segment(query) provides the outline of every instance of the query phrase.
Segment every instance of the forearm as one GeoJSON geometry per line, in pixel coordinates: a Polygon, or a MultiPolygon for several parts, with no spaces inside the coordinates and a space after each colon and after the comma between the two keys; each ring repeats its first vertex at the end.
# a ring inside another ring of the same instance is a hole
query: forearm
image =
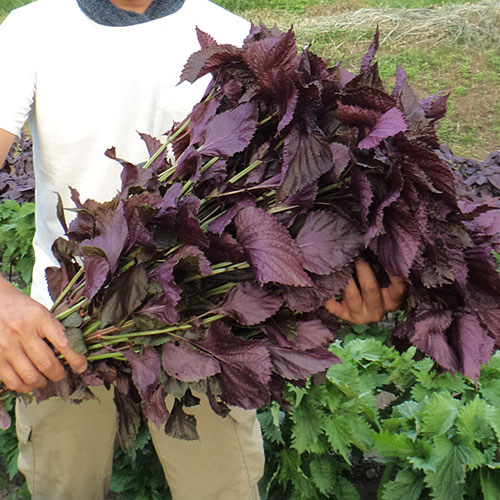
{"type": "Polygon", "coordinates": [[[0,167],[2,166],[15,138],[15,135],[0,128],[0,167]]]}

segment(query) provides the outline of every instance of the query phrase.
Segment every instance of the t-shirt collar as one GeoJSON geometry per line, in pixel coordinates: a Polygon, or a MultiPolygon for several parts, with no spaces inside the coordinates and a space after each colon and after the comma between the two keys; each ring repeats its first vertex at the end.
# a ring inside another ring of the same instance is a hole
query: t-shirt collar
{"type": "Polygon", "coordinates": [[[148,8],[143,14],[118,8],[108,0],[77,0],[79,7],[90,19],[99,24],[107,26],[128,26],[142,23],[161,18],[174,13],[180,9],[184,4],[184,0],[154,0],[148,8]]]}

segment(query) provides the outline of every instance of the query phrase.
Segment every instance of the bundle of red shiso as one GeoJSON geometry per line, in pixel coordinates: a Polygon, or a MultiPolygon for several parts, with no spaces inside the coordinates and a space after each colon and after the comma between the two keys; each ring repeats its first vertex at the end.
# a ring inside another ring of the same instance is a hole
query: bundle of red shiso
{"type": "MultiPolygon", "coordinates": [[[[37,401],[56,395],[77,400],[90,396],[86,386],[114,383],[122,443],[134,434],[141,413],[174,437],[196,439],[196,423],[182,409],[197,402],[196,393],[206,393],[214,411],[224,416],[230,406],[258,408],[280,398],[284,380],[299,384],[338,361],[328,349],[339,323],[323,309],[325,301],[340,294],[353,273],[353,262],[361,255],[375,265],[382,285],[387,287],[387,273],[403,278],[409,285],[403,320],[395,327],[393,335],[407,340],[444,369],[476,378],[500,342],[500,280],[492,251],[499,248],[500,219],[496,201],[474,198],[458,175],[439,157],[435,122],[445,114],[447,96],[439,94],[420,100],[411,89],[403,70],[399,68],[392,93],[385,90],[373,59],[378,46],[378,32],[362,61],[360,73],[356,75],[305,50],[298,51],[293,31],[285,33],[255,25],[241,47],[217,44],[207,33],[198,32],[201,50],[190,57],[180,78],[191,83],[209,72],[214,76],[204,98],[184,121],[175,125],[164,141],[142,134],[152,156],[146,165],[135,166],[123,160],[122,191],[108,203],[82,202],[76,190],[71,192],[78,214],[53,248],[61,267],[46,270],[50,291],[55,300],[54,312],[65,325],[74,345],[86,352],[91,365],[83,378],[70,375],[65,381],[35,392],[37,401]],[[167,393],[176,397],[173,409],[164,406],[167,393]]],[[[66,225],[60,205],[60,220],[66,225]]]]}

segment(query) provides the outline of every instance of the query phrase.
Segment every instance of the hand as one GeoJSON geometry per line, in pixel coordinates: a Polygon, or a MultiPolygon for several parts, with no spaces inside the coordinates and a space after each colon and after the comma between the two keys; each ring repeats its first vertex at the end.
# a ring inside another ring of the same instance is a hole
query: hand
{"type": "Polygon", "coordinates": [[[48,380],[55,381],[62,380],[66,374],[65,369],[46,340],[66,359],[73,370],[82,374],[86,369],[87,363],[85,357],[76,353],[71,349],[64,333],[64,328],[44,306],[31,299],[0,277],[0,379],[8,389],[17,392],[28,393],[47,384],[48,380]]]}
{"type": "Polygon", "coordinates": [[[362,324],[380,321],[387,312],[396,310],[402,305],[406,291],[406,283],[400,278],[389,275],[391,283],[387,288],[381,288],[371,267],[366,261],[360,258],[355,263],[356,272],[359,284],[359,288],[352,277],[345,288],[343,298],[340,302],[330,298],[325,304],[325,306],[329,312],[341,319],[356,324],[362,324]]]}

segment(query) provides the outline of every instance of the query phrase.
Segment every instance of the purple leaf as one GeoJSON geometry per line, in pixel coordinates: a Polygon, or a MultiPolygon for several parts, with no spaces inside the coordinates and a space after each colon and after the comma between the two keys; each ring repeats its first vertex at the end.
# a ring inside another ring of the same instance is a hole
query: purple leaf
{"type": "Polygon", "coordinates": [[[337,271],[328,276],[319,276],[313,278],[315,288],[295,287],[284,287],[283,296],[289,308],[294,311],[303,312],[311,312],[323,307],[326,301],[331,298],[334,298],[343,291],[349,280],[352,276],[352,269],[348,268],[337,271]]]}
{"type": "Polygon", "coordinates": [[[180,293],[181,291],[180,287],[173,284],[168,291],[159,295],[154,299],[150,300],[140,312],[143,315],[160,320],[166,324],[176,324],[179,320],[179,314],[177,310],[177,305],[181,297],[180,293]]]}
{"type": "Polygon", "coordinates": [[[193,83],[198,79],[216,69],[218,63],[222,62],[227,58],[232,61],[239,56],[241,58],[241,49],[229,44],[223,44],[219,45],[210,45],[192,54],[185,65],[182,72],[180,82],[187,81],[193,83]],[[214,57],[219,55],[219,58],[214,57]]]}
{"type": "Polygon", "coordinates": [[[229,223],[230,224],[233,219],[238,212],[240,210],[245,207],[255,206],[255,199],[249,195],[245,195],[240,199],[230,208],[211,223],[208,228],[209,231],[216,234],[220,236],[223,232],[229,223]]]}
{"type": "Polygon", "coordinates": [[[317,319],[310,320],[297,322],[297,347],[301,350],[307,350],[322,347],[327,347],[333,340],[333,334],[329,328],[321,321],[317,319]]]}
{"type": "Polygon", "coordinates": [[[154,423],[159,430],[164,426],[169,416],[166,406],[166,400],[167,394],[161,385],[154,390],[154,391],[150,397],[146,400],[143,400],[141,405],[144,416],[151,422],[154,423]]]}
{"type": "Polygon", "coordinates": [[[227,262],[227,261],[236,263],[244,260],[244,254],[241,246],[236,239],[232,237],[229,233],[223,233],[220,237],[213,234],[209,234],[210,246],[205,252],[207,256],[212,263],[227,262]]]}
{"type": "MultiPolygon", "coordinates": [[[[148,152],[149,156],[151,157],[163,146],[160,140],[145,133],[139,133],[141,139],[145,142],[148,152]]],[[[156,159],[148,168],[155,172],[164,164],[168,151],[166,148],[156,159]]]]}
{"type": "Polygon", "coordinates": [[[268,350],[261,344],[254,341],[245,341],[233,335],[229,327],[221,322],[216,322],[209,327],[205,338],[192,343],[209,353],[219,361],[222,371],[219,375],[223,389],[222,399],[228,404],[248,409],[253,409],[261,407],[269,402],[269,384],[271,376],[271,362],[268,350]]]}
{"type": "Polygon", "coordinates": [[[194,441],[199,439],[196,427],[196,419],[193,415],[189,415],[184,412],[182,402],[176,398],[173,408],[165,426],[165,433],[169,436],[178,439],[190,441],[194,441]]]}
{"type": "Polygon", "coordinates": [[[101,313],[101,322],[103,327],[113,324],[117,324],[128,317],[134,311],[139,307],[145,298],[148,290],[148,278],[145,270],[142,265],[135,265],[112,279],[104,295],[101,313]]]}
{"type": "Polygon", "coordinates": [[[277,294],[248,282],[244,282],[236,285],[228,292],[222,303],[217,306],[217,310],[229,316],[238,322],[243,325],[252,325],[259,324],[275,314],[279,310],[283,303],[283,299],[277,294]]]}
{"type": "Polygon", "coordinates": [[[8,429],[9,428],[11,424],[11,420],[10,416],[5,407],[3,401],[0,401],[0,429],[4,430],[4,431],[8,429]]]}
{"type": "Polygon", "coordinates": [[[351,159],[350,149],[346,146],[340,143],[335,142],[330,144],[330,148],[332,155],[333,162],[334,166],[333,171],[334,179],[338,180],[348,165],[351,159]]]}
{"type": "Polygon", "coordinates": [[[178,235],[181,240],[192,245],[203,247],[209,247],[209,242],[207,237],[201,228],[200,223],[196,216],[200,206],[200,201],[198,198],[190,196],[185,198],[180,201],[177,215],[175,228],[178,235]]]}
{"type": "Polygon", "coordinates": [[[403,83],[403,82],[407,81],[407,75],[403,68],[401,66],[397,66],[396,69],[396,76],[395,85],[392,92],[392,96],[395,97],[400,97],[402,89],[403,83]]]}
{"type": "Polygon", "coordinates": [[[122,354],[127,358],[132,370],[132,379],[143,400],[147,400],[152,394],[158,382],[158,378],[161,367],[161,361],[158,352],[153,348],[149,346],[145,346],[142,354],[137,354],[132,350],[122,351],[122,354]]]}
{"type": "Polygon", "coordinates": [[[204,141],[208,124],[214,119],[217,110],[220,104],[219,100],[215,98],[202,101],[194,106],[190,116],[191,116],[191,121],[189,125],[189,128],[191,136],[191,144],[200,144],[204,141]]]}
{"type": "Polygon", "coordinates": [[[178,380],[184,382],[194,382],[220,373],[221,369],[218,361],[211,356],[200,350],[185,344],[176,345],[178,344],[172,341],[163,345],[162,350],[162,363],[166,373],[178,380]]]}
{"type": "Polygon", "coordinates": [[[322,175],[330,171],[333,163],[332,155],[330,147],[323,134],[319,130],[309,133],[302,132],[298,128],[293,127],[285,140],[285,144],[283,168],[284,176],[283,181],[278,190],[278,196],[279,200],[283,200],[311,185],[322,175]]]}
{"type": "Polygon", "coordinates": [[[246,253],[255,272],[258,282],[262,285],[268,282],[273,282],[295,286],[312,286],[312,282],[303,269],[300,254],[293,240],[287,230],[271,215],[259,208],[253,207],[242,208],[235,219],[235,223],[237,231],[237,238],[246,253]]]}
{"type": "Polygon", "coordinates": [[[394,107],[382,115],[380,117],[374,127],[370,132],[357,146],[361,149],[369,149],[379,145],[383,139],[396,135],[397,133],[405,131],[407,127],[403,114],[398,108],[394,107]]]}
{"type": "Polygon", "coordinates": [[[362,60],[361,68],[361,72],[368,70],[373,59],[379,47],[379,27],[377,26],[375,34],[373,39],[367,52],[364,56],[362,60]]]}
{"type": "Polygon", "coordinates": [[[202,162],[201,155],[193,146],[189,146],[182,154],[178,161],[177,167],[173,176],[172,179],[173,180],[187,176],[195,181],[199,178],[201,165],[202,162]]]}
{"type": "Polygon", "coordinates": [[[386,210],[384,218],[384,225],[385,233],[378,237],[376,247],[376,253],[378,254],[381,264],[393,275],[407,278],[415,259],[421,250],[422,232],[422,228],[417,218],[412,215],[408,209],[402,202],[398,201],[386,210]]]}
{"type": "Polygon", "coordinates": [[[354,225],[337,214],[325,211],[318,211],[310,214],[306,220],[295,240],[303,259],[305,269],[316,274],[326,275],[342,268],[356,257],[363,245],[363,238],[354,225]]]}
{"type": "Polygon", "coordinates": [[[351,187],[359,202],[362,217],[364,220],[368,220],[369,211],[374,199],[372,188],[369,178],[360,168],[351,168],[351,187]]]}
{"type": "Polygon", "coordinates": [[[99,256],[87,256],[83,257],[85,281],[85,286],[82,291],[82,294],[90,300],[98,293],[106,281],[110,268],[109,263],[105,257],[99,256]]]}
{"type": "Polygon", "coordinates": [[[452,333],[455,346],[460,358],[461,364],[461,372],[476,381],[480,374],[482,365],[487,364],[494,351],[495,342],[482,327],[476,315],[468,314],[455,318],[453,326],[452,333]]]}
{"type": "Polygon", "coordinates": [[[255,133],[257,125],[257,108],[254,102],[243,104],[234,109],[218,114],[207,124],[205,141],[201,150],[204,155],[208,155],[228,157],[244,150],[248,145],[252,139],[255,133]]]}
{"type": "Polygon", "coordinates": [[[117,411],[117,441],[121,448],[127,452],[131,452],[132,451],[136,436],[139,429],[141,420],[139,408],[137,406],[131,398],[117,390],[114,390],[114,400],[117,411]]]}
{"type": "Polygon", "coordinates": [[[457,354],[453,348],[448,342],[447,334],[446,332],[452,323],[453,317],[451,311],[442,311],[421,309],[416,311],[411,314],[405,323],[398,325],[394,331],[394,334],[399,337],[406,337],[421,351],[435,360],[439,365],[452,372],[460,370],[460,363],[457,354]]]}
{"type": "Polygon", "coordinates": [[[301,380],[306,379],[329,368],[332,364],[340,362],[339,358],[332,353],[327,349],[315,349],[304,351],[298,351],[294,349],[274,346],[269,344],[268,348],[271,355],[273,366],[273,370],[284,378],[290,380],[301,380]]]}
{"type": "Polygon", "coordinates": [[[101,225],[99,235],[82,243],[81,248],[84,255],[95,254],[95,249],[101,249],[108,261],[111,272],[116,270],[120,256],[128,236],[128,231],[127,222],[124,213],[124,206],[121,201],[114,210],[110,209],[105,214],[100,220],[101,225]]]}

